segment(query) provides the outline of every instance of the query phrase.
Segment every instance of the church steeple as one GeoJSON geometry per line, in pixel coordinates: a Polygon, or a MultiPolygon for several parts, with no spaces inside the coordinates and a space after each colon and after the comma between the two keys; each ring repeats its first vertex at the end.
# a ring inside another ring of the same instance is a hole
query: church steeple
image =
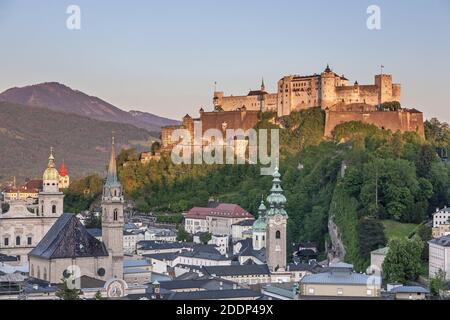
{"type": "Polygon", "coordinates": [[[286,198],[283,194],[283,190],[281,186],[281,175],[276,167],[273,174],[272,186],[270,195],[266,198],[270,206],[268,213],[268,215],[275,215],[279,214],[282,215],[287,216],[286,210],[285,212],[284,207],[286,203],[286,198]]]}
{"type": "Polygon", "coordinates": [[[108,169],[106,183],[106,185],[110,186],[114,186],[118,184],[117,173],[116,155],[115,150],[115,139],[114,134],[112,137],[111,154],[108,169]]]}
{"type": "Polygon", "coordinates": [[[106,270],[108,277],[123,279],[123,236],[124,214],[124,200],[122,186],[119,181],[117,175],[117,169],[115,147],[115,140],[113,134],[111,149],[111,153],[106,180],[103,190],[102,205],[102,237],[111,257],[111,268],[106,270]]]}
{"type": "Polygon", "coordinates": [[[265,87],[264,78],[262,78],[261,89],[261,91],[265,91],[265,87]]]}
{"type": "Polygon", "coordinates": [[[267,262],[269,269],[273,272],[286,270],[286,265],[287,261],[286,256],[286,251],[287,243],[286,232],[288,216],[285,210],[286,198],[283,194],[283,190],[281,186],[281,175],[276,167],[273,176],[272,187],[270,191],[272,193],[266,198],[270,206],[267,212],[266,220],[267,226],[267,241],[266,246],[267,262]]]}

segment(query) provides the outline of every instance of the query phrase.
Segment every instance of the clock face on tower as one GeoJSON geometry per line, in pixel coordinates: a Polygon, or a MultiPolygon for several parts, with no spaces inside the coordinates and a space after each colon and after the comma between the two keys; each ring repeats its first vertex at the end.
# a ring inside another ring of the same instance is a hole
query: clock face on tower
{"type": "Polygon", "coordinates": [[[280,216],[276,216],[275,218],[275,222],[277,225],[281,224],[282,220],[281,222],[281,217],[280,216]]]}
{"type": "Polygon", "coordinates": [[[125,288],[123,282],[119,280],[116,280],[109,283],[106,289],[107,295],[107,297],[112,298],[120,298],[125,296],[125,288]]]}

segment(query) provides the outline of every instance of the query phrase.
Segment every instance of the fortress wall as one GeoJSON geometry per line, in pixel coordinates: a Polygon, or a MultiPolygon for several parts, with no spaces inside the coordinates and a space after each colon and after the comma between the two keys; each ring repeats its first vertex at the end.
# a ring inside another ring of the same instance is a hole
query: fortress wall
{"type": "Polygon", "coordinates": [[[339,111],[331,111],[327,110],[326,113],[325,137],[331,137],[333,129],[340,124],[352,121],[360,121],[364,123],[376,125],[377,127],[394,132],[400,130],[401,132],[416,131],[422,136],[424,136],[423,117],[423,113],[418,113],[406,111],[379,111],[363,113],[365,112],[339,111]]]}
{"type": "Polygon", "coordinates": [[[260,105],[258,100],[258,96],[226,96],[228,97],[223,97],[219,103],[224,111],[234,111],[238,108],[240,108],[244,106],[249,110],[258,110],[260,109],[260,105]]]}

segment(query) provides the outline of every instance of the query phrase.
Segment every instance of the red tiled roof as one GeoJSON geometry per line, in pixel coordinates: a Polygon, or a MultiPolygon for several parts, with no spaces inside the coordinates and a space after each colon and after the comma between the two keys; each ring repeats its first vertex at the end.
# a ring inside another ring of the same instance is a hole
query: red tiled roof
{"type": "Polygon", "coordinates": [[[189,218],[204,219],[209,216],[217,217],[236,218],[253,218],[253,216],[241,207],[238,205],[225,203],[221,203],[215,207],[211,208],[203,207],[195,207],[191,209],[187,214],[186,212],[185,218],[189,218]]]}

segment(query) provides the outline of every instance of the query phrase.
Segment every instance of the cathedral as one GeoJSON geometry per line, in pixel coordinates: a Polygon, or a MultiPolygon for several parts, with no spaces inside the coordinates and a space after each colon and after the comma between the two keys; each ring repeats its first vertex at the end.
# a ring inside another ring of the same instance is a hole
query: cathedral
{"type": "MultiPolygon", "coordinates": [[[[102,242],[92,236],[74,215],[60,212],[56,202],[56,212],[60,213],[59,217],[44,237],[29,254],[30,276],[51,283],[59,283],[64,279],[77,279],[84,276],[107,282],[114,292],[107,294],[121,296],[126,288],[126,284],[123,280],[123,238],[122,233],[124,222],[123,208],[124,204],[123,190],[117,176],[117,170],[114,137],[113,139],[107,177],[103,188],[102,201],[102,242]]],[[[44,173],[44,190],[56,197],[58,191],[58,176],[50,169],[46,177],[44,173]]],[[[53,211],[53,197],[50,201],[53,211]]],[[[43,207],[46,209],[46,202],[43,207]]]]}
{"type": "Polygon", "coordinates": [[[28,254],[41,240],[63,213],[63,205],[64,195],[59,189],[59,175],[58,171],[55,167],[55,160],[53,152],[51,148],[47,166],[44,172],[42,189],[38,194],[38,204],[34,206],[29,206],[24,200],[14,200],[9,203],[10,207],[6,213],[0,214],[0,253],[18,257],[22,263],[26,263],[28,254]]]}

